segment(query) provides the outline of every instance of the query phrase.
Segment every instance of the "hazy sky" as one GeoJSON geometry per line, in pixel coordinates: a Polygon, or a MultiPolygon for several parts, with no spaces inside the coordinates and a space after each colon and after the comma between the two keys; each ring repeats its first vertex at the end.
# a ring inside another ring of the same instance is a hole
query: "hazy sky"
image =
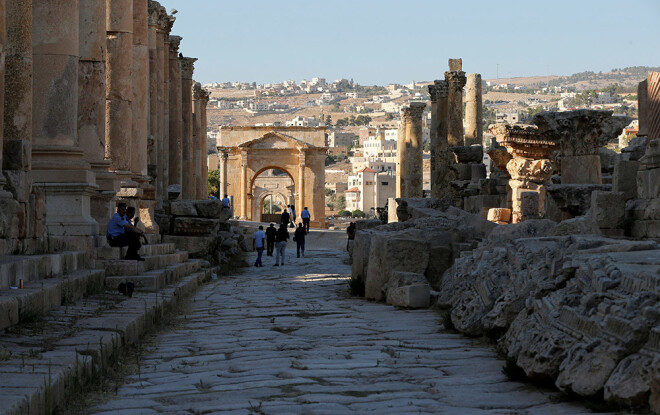
{"type": "Polygon", "coordinates": [[[178,9],[177,20],[172,34],[183,36],[181,51],[186,56],[197,57],[195,79],[201,82],[246,81],[262,83],[323,77],[330,81],[340,78],[351,78],[363,85],[440,79],[447,68],[447,58],[462,57],[465,72],[479,72],[486,78],[495,78],[499,70],[499,78],[548,74],[563,75],[589,70],[604,71],[627,66],[660,66],[660,0],[395,0],[159,0],[169,10],[178,9]]]}

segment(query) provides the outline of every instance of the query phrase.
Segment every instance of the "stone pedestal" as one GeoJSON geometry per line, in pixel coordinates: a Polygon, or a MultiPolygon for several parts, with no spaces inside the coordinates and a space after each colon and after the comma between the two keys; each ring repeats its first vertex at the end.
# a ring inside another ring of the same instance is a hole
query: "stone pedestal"
{"type": "Polygon", "coordinates": [[[416,197],[423,197],[423,169],[422,126],[422,116],[426,104],[422,103],[414,102],[409,106],[402,109],[402,127],[398,138],[397,149],[397,157],[398,157],[396,174],[397,182],[396,196],[401,198],[416,197]]]}
{"type": "Polygon", "coordinates": [[[182,136],[183,132],[182,125],[182,99],[181,66],[178,56],[179,45],[182,38],[177,36],[170,36],[169,39],[169,176],[168,186],[175,185],[182,186],[182,136]]]}
{"type": "Polygon", "coordinates": [[[460,146],[464,144],[463,111],[463,87],[465,86],[467,79],[465,74],[462,70],[462,61],[459,59],[450,59],[450,71],[445,72],[445,79],[448,84],[449,119],[448,126],[448,142],[449,146],[460,146]]]}
{"type": "Polygon", "coordinates": [[[194,63],[197,59],[193,58],[180,58],[181,66],[181,77],[182,81],[181,88],[182,116],[182,135],[181,139],[182,157],[182,170],[185,174],[182,174],[182,198],[190,200],[195,199],[195,191],[194,187],[195,179],[194,175],[193,158],[194,145],[193,141],[192,98],[194,63]]]}
{"type": "Polygon", "coordinates": [[[431,172],[431,197],[436,198],[440,198],[445,195],[453,192],[450,184],[456,177],[454,166],[455,164],[455,158],[453,154],[449,149],[447,136],[448,132],[448,98],[449,90],[447,81],[436,80],[433,85],[428,86],[431,97],[432,107],[432,122],[430,132],[431,172]]]}
{"type": "Polygon", "coordinates": [[[45,191],[48,233],[53,241],[53,247],[67,249],[90,249],[83,236],[97,235],[99,225],[90,215],[90,200],[97,188],[90,166],[83,158],[84,152],[78,145],[77,117],[78,113],[79,37],[79,0],[63,0],[56,2],[33,2],[33,50],[34,68],[33,91],[33,114],[32,183],[45,191]]]}
{"type": "Polygon", "coordinates": [[[465,146],[476,145],[483,145],[483,119],[482,96],[482,80],[480,74],[469,74],[467,77],[465,107],[465,146]]]}

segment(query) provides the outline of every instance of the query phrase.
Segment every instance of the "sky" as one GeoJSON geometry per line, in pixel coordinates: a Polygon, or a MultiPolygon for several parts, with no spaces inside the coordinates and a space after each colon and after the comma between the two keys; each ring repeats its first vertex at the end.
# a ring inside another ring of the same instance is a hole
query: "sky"
{"type": "Polygon", "coordinates": [[[660,66],[660,0],[323,0],[159,0],[167,10],[178,9],[172,34],[182,36],[181,51],[185,56],[197,57],[195,80],[204,83],[234,81],[266,83],[322,77],[330,81],[341,78],[352,79],[362,85],[405,83],[443,78],[449,58],[463,58],[463,71],[482,74],[485,79],[543,75],[565,75],[585,71],[603,71],[630,66],[660,66]]]}

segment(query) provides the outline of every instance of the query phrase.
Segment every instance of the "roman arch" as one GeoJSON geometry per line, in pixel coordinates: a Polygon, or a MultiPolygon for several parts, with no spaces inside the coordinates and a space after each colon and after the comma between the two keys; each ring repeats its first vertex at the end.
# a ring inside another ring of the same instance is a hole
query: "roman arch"
{"type": "Polygon", "coordinates": [[[286,172],[293,182],[294,190],[292,197],[298,214],[306,205],[311,213],[311,224],[315,227],[323,227],[325,223],[324,213],[325,159],[327,151],[325,144],[325,128],[295,127],[221,127],[217,143],[220,162],[220,192],[233,196],[235,213],[243,220],[260,220],[259,210],[264,195],[269,189],[255,188],[255,181],[262,172],[271,169],[277,169],[286,172]]]}

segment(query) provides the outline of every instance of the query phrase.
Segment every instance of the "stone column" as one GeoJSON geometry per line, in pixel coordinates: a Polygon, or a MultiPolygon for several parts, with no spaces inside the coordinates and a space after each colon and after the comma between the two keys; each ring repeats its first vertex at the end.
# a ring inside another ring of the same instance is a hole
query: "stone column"
{"type": "Polygon", "coordinates": [[[228,156],[227,150],[222,150],[219,154],[219,162],[220,166],[219,177],[219,198],[222,199],[227,193],[228,156]]]}
{"type": "Polygon", "coordinates": [[[159,152],[162,147],[162,131],[160,131],[161,119],[162,113],[160,99],[160,89],[162,85],[162,73],[163,67],[158,55],[158,47],[161,43],[159,31],[160,23],[163,17],[160,4],[154,1],[149,1],[148,8],[149,15],[148,20],[149,86],[149,134],[147,150],[148,152],[148,163],[147,168],[148,174],[152,179],[152,183],[155,184],[155,195],[157,199],[162,197],[162,188],[160,185],[162,178],[158,158],[159,152]]]}
{"type": "MultiPolygon", "coordinates": [[[[2,157],[3,151],[0,147],[0,169],[9,170],[20,176],[20,181],[25,185],[25,175],[31,168],[32,114],[33,53],[32,48],[32,0],[11,0],[6,2],[6,43],[4,47],[5,62],[4,87],[4,146],[4,157],[2,157]]],[[[4,31],[0,27],[0,33],[4,31]]],[[[0,181],[5,179],[1,176],[0,181]]]]}
{"type": "Polygon", "coordinates": [[[182,108],[181,92],[182,88],[181,77],[181,65],[179,61],[178,54],[180,42],[182,38],[178,36],[170,36],[169,49],[169,78],[170,82],[169,97],[169,186],[175,185],[181,187],[182,183],[182,108]]]}
{"type": "Polygon", "coordinates": [[[248,188],[247,167],[248,167],[247,152],[246,150],[241,150],[240,156],[241,162],[241,188],[240,199],[241,203],[240,214],[240,220],[247,220],[247,216],[248,208],[247,204],[248,194],[251,190],[248,188]]]}
{"type": "Polygon", "coordinates": [[[422,116],[426,103],[414,102],[410,106],[402,109],[402,116],[403,134],[399,134],[397,146],[397,155],[398,159],[397,172],[397,197],[423,197],[423,155],[422,132],[422,116]]]}
{"type": "Polygon", "coordinates": [[[90,197],[96,190],[95,178],[88,163],[83,159],[83,151],[78,145],[77,119],[78,115],[79,0],[61,0],[56,2],[48,1],[33,1],[33,66],[34,70],[33,87],[33,113],[32,182],[46,191],[47,228],[51,241],[51,248],[89,250],[93,242],[79,236],[95,236],[98,232],[98,224],[90,215],[90,197]]]}
{"type": "Polygon", "coordinates": [[[453,172],[452,167],[455,163],[455,157],[448,147],[447,135],[448,127],[448,85],[446,81],[436,80],[433,85],[428,86],[431,97],[432,107],[432,124],[430,132],[431,174],[431,197],[440,199],[443,195],[451,193],[450,183],[456,176],[453,172]]]}
{"type": "Polygon", "coordinates": [[[660,72],[649,72],[647,79],[647,95],[648,103],[647,107],[648,133],[649,141],[660,139],[660,72]]]}
{"type": "Polygon", "coordinates": [[[601,169],[599,150],[603,145],[618,136],[624,127],[630,122],[631,118],[622,116],[613,117],[611,111],[589,110],[584,109],[564,112],[543,112],[535,116],[533,121],[538,127],[541,133],[554,137],[561,142],[561,178],[562,184],[602,184],[601,169]]]}
{"type": "Polygon", "coordinates": [[[638,84],[638,114],[639,130],[636,137],[646,137],[648,134],[648,130],[647,126],[648,120],[648,83],[647,78],[638,84]]]}
{"type": "MultiPolygon", "coordinates": [[[[147,181],[149,121],[149,85],[150,81],[149,74],[148,0],[133,0],[133,18],[132,69],[131,73],[132,85],[132,105],[131,171],[133,179],[144,188],[147,181]]],[[[153,199],[153,188],[150,188],[144,196],[153,199]]]]}
{"type": "Polygon", "coordinates": [[[193,147],[192,92],[193,82],[194,62],[198,59],[185,57],[187,58],[180,58],[181,64],[181,76],[182,82],[181,86],[182,116],[182,138],[181,142],[182,152],[182,171],[186,173],[182,175],[182,198],[191,200],[195,198],[194,182],[193,153],[193,147]]]}
{"type": "Polygon", "coordinates": [[[90,201],[91,205],[91,215],[99,224],[99,234],[105,235],[108,218],[114,213],[114,198],[119,188],[119,183],[115,175],[111,170],[111,161],[105,158],[106,139],[105,135],[106,121],[106,4],[97,0],[80,0],[79,6],[80,10],[79,28],[80,56],[78,81],[79,85],[78,120],[78,134],[80,145],[84,153],[85,160],[89,163],[96,177],[96,184],[100,187],[90,201]]]}
{"type": "Polygon", "coordinates": [[[480,74],[470,74],[467,76],[466,91],[465,127],[465,146],[476,145],[483,145],[483,119],[482,96],[482,79],[480,74]]]}
{"type": "Polygon", "coordinates": [[[161,145],[158,157],[158,165],[159,173],[161,178],[160,183],[162,198],[166,200],[168,196],[170,152],[169,154],[170,140],[170,58],[169,52],[170,48],[170,34],[175,18],[167,15],[163,6],[162,12],[165,16],[159,29],[160,42],[157,46],[158,58],[163,66],[162,77],[162,84],[159,90],[161,118],[160,129],[162,133],[161,145]]]}
{"type": "Polygon", "coordinates": [[[191,159],[191,176],[192,185],[191,194],[192,192],[191,198],[197,200],[206,199],[206,197],[200,197],[201,190],[199,181],[202,174],[201,151],[201,147],[200,143],[201,139],[201,106],[202,90],[200,82],[193,82],[192,99],[192,122],[191,159]]]}
{"type": "MultiPolygon", "coordinates": [[[[0,119],[4,119],[4,104],[5,98],[4,94],[5,86],[5,74],[6,48],[6,23],[7,19],[4,0],[0,0],[0,95],[3,105],[0,105],[0,115],[3,115],[0,119]]],[[[0,129],[0,199],[7,199],[11,198],[11,194],[3,190],[6,183],[6,180],[2,172],[4,168],[3,150],[4,146],[2,129],[0,129]]]]}
{"type": "Polygon", "coordinates": [[[202,89],[200,103],[200,136],[199,140],[200,152],[200,175],[198,178],[197,191],[198,189],[198,199],[208,199],[208,175],[207,152],[207,142],[208,138],[207,131],[208,126],[207,107],[211,93],[207,89],[202,89]]]}
{"type": "Polygon", "coordinates": [[[298,199],[296,203],[296,215],[299,217],[305,205],[305,180],[306,154],[303,149],[299,149],[298,160],[298,187],[297,191],[298,195],[298,199]]]}
{"type": "Polygon", "coordinates": [[[448,133],[448,143],[450,147],[459,146],[463,145],[464,141],[463,116],[463,89],[467,80],[465,74],[462,70],[462,59],[450,59],[449,64],[450,70],[445,73],[445,80],[447,81],[449,90],[448,93],[449,112],[448,133]]]}

